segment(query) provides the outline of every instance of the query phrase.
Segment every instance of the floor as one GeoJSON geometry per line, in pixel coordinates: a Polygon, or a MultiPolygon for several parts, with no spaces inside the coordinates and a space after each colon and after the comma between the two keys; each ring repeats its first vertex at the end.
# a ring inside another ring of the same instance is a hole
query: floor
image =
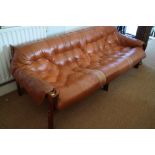
{"type": "MultiPolygon", "coordinates": [[[[150,40],[147,50],[146,49],[147,57],[143,62],[139,69],[132,69],[112,82],[110,85],[109,91],[107,92],[99,90],[81,102],[70,107],[65,110],[61,111],[55,111],[54,119],[55,123],[55,128],[59,129],[66,128],[93,128],[97,129],[110,128],[155,128],[155,50],[155,40],[150,40]]],[[[43,104],[40,106],[36,106],[28,95],[25,94],[21,97],[18,96],[16,91],[11,93],[4,96],[0,97],[0,128],[47,128],[47,105],[43,104]]]]}

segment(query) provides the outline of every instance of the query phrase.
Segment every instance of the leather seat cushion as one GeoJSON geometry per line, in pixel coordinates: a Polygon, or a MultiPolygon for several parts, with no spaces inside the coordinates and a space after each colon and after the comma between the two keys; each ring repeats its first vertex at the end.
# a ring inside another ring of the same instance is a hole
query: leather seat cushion
{"type": "Polygon", "coordinates": [[[83,98],[87,95],[88,95],[101,86],[106,83],[106,79],[104,74],[101,72],[97,70],[83,69],[77,69],[75,70],[66,72],[62,72],[62,74],[55,83],[49,81],[49,82],[52,86],[56,87],[59,92],[60,98],[59,103],[58,101],[57,107],[58,109],[62,109],[71,104],[82,99],[83,98]],[[67,75],[64,75],[65,74],[67,75]]]}
{"type": "Polygon", "coordinates": [[[67,80],[71,82],[67,82],[63,87],[58,88],[58,89],[60,93],[60,99],[57,105],[58,110],[59,109],[62,109],[75,102],[79,101],[86,96],[93,92],[101,86],[99,81],[98,80],[95,76],[85,75],[87,74],[76,73],[78,74],[70,76],[69,80],[67,80]]]}
{"type": "Polygon", "coordinates": [[[62,109],[74,102],[78,101],[84,97],[84,96],[89,94],[106,83],[106,78],[104,74],[101,71],[97,70],[93,70],[79,67],[77,62],[69,62],[62,66],[61,65],[59,66],[52,63],[46,59],[42,58],[33,63],[27,67],[26,66],[26,70],[33,70],[31,71],[33,75],[33,76],[49,83],[49,85],[53,86],[59,91],[60,99],[57,105],[57,109],[62,109]],[[42,67],[39,67],[39,71],[37,66],[41,63],[43,63],[42,67]]]}
{"type": "Polygon", "coordinates": [[[145,57],[145,55],[144,51],[140,48],[131,48],[128,47],[124,48],[120,51],[114,51],[110,53],[103,57],[102,57],[101,61],[99,61],[92,63],[89,67],[89,68],[94,69],[100,70],[101,71],[105,74],[107,83],[109,82],[124,72],[125,72],[130,68],[137,64],[141,59],[145,57]]]}

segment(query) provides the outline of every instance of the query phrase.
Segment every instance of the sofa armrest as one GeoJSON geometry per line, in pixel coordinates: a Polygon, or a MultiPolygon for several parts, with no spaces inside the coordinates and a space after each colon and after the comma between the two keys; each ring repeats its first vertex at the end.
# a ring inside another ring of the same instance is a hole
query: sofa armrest
{"type": "Polygon", "coordinates": [[[143,48],[145,45],[146,44],[142,41],[134,38],[130,38],[122,34],[118,33],[119,34],[118,37],[120,41],[121,44],[127,46],[134,47],[138,47],[136,46],[141,47],[143,48]]]}
{"type": "Polygon", "coordinates": [[[49,97],[54,98],[58,93],[56,89],[50,84],[49,83],[38,78],[34,76],[33,75],[32,73],[21,69],[19,69],[15,71],[14,76],[16,80],[30,95],[38,105],[42,103],[44,100],[46,96],[51,96],[49,97]]]}

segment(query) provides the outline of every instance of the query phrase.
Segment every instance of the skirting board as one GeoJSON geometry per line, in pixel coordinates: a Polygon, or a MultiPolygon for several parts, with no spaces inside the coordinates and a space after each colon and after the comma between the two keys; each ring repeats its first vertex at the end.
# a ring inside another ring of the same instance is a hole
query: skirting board
{"type": "Polygon", "coordinates": [[[16,83],[14,82],[10,82],[12,83],[9,83],[3,86],[0,86],[0,96],[2,96],[11,92],[17,89],[16,87],[16,83]]]}

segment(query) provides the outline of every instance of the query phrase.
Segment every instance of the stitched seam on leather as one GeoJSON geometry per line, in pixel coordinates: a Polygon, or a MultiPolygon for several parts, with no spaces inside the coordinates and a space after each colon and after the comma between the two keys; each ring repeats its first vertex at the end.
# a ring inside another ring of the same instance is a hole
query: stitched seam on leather
{"type": "Polygon", "coordinates": [[[101,71],[94,69],[86,69],[86,72],[87,70],[89,74],[89,72],[92,73],[99,79],[101,86],[103,85],[103,81],[104,81],[106,82],[106,78],[105,74],[101,71]]]}

